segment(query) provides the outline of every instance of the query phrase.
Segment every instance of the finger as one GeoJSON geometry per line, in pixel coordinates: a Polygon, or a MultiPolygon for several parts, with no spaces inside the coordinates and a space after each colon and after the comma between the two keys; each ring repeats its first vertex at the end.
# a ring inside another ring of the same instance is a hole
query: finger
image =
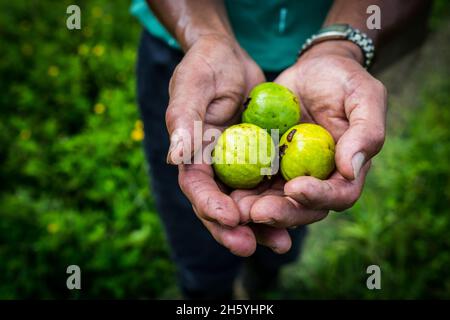
{"type": "Polygon", "coordinates": [[[245,224],[251,221],[250,216],[250,211],[252,206],[254,202],[264,195],[273,194],[283,195],[283,188],[284,182],[282,179],[274,178],[277,179],[273,181],[268,180],[263,183],[254,189],[246,190],[236,190],[231,193],[231,198],[237,203],[241,216],[241,223],[245,224]]]}
{"type": "Polygon", "coordinates": [[[386,98],[386,90],[382,83],[377,80],[367,73],[351,80],[349,84],[348,91],[344,104],[347,117],[349,121],[349,128],[341,137],[336,146],[336,164],[339,171],[346,179],[355,179],[358,175],[363,165],[375,155],[379,152],[384,142],[385,136],[386,98]]]}
{"type": "Polygon", "coordinates": [[[189,59],[189,57],[185,57],[175,70],[170,82],[169,89],[170,100],[166,113],[166,123],[170,138],[170,145],[167,158],[167,163],[176,164],[182,163],[182,160],[189,159],[199,146],[194,145],[193,136],[194,138],[195,124],[202,123],[205,119],[206,109],[214,97],[215,86],[213,74],[207,65],[198,63],[195,59],[189,59]]]}
{"type": "Polygon", "coordinates": [[[305,207],[289,197],[274,195],[267,195],[257,200],[253,205],[250,212],[251,220],[256,223],[266,224],[270,226],[280,228],[295,227],[301,225],[309,224],[325,218],[328,212],[327,210],[313,210],[305,207]]]}
{"type": "Polygon", "coordinates": [[[205,226],[217,242],[218,242],[229,250],[234,254],[238,256],[247,257],[251,255],[255,252],[257,243],[255,236],[252,230],[247,226],[238,226],[234,228],[227,228],[220,225],[216,223],[201,219],[205,226]]]}
{"type": "Polygon", "coordinates": [[[251,224],[250,226],[254,233],[256,237],[257,242],[262,245],[268,247],[273,251],[278,254],[282,254],[286,253],[290,249],[292,245],[292,241],[287,229],[275,228],[261,224],[251,224]]]}
{"type": "Polygon", "coordinates": [[[228,227],[234,227],[239,223],[240,215],[238,208],[233,200],[227,195],[221,192],[213,177],[212,167],[203,164],[193,165],[179,165],[179,184],[183,192],[195,207],[199,217],[209,221],[213,221],[228,227]]]}
{"type": "Polygon", "coordinates": [[[241,215],[240,223],[242,224],[246,224],[250,222],[251,222],[250,211],[253,204],[255,202],[262,196],[258,195],[249,195],[247,196],[242,198],[238,201],[236,202],[239,209],[239,211],[241,215]]]}
{"type": "Polygon", "coordinates": [[[259,194],[266,190],[271,186],[271,182],[269,180],[265,180],[263,183],[259,184],[256,188],[252,189],[237,189],[233,191],[230,195],[235,202],[238,202],[245,197],[259,194]]]}
{"type": "Polygon", "coordinates": [[[352,207],[359,197],[361,193],[366,175],[370,167],[370,161],[363,166],[359,176],[354,180],[348,180],[336,172],[327,180],[322,180],[311,177],[300,177],[293,179],[286,183],[285,188],[285,194],[294,199],[303,206],[313,209],[320,210],[328,210],[341,211],[352,207]]]}

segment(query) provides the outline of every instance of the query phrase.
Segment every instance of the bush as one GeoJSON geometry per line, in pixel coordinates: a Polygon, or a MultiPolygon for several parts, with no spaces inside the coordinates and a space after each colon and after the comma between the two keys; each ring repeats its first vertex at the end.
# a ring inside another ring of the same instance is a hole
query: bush
{"type": "MultiPolygon", "coordinates": [[[[161,225],[151,196],[141,144],[143,132],[136,106],[134,66],[140,25],[128,14],[128,1],[82,0],[76,1],[82,10],[82,30],[69,32],[66,27],[66,8],[72,1],[33,1],[17,0],[0,2],[0,72],[2,93],[0,97],[2,116],[0,129],[0,298],[159,298],[176,296],[174,272],[161,225]],[[82,291],[73,292],[66,289],[66,268],[74,263],[82,269],[82,291]]],[[[448,163],[450,156],[450,81],[446,69],[429,71],[433,75],[425,79],[424,92],[419,95],[421,108],[410,111],[406,124],[396,123],[381,154],[375,160],[362,197],[355,207],[345,213],[333,214],[327,219],[312,226],[302,261],[285,271],[283,290],[273,293],[273,297],[312,298],[450,298],[450,245],[447,233],[450,227],[450,167],[448,163]],[[382,269],[382,291],[367,291],[365,267],[377,263],[382,269]]],[[[444,0],[438,0],[435,7],[433,25],[442,26],[449,7],[444,0]]]]}
{"type": "Polygon", "coordinates": [[[172,266],[160,223],[149,191],[144,158],[141,147],[143,131],[135,103],[135,91],[134,68],[139,26],[129,14],[127,2],[113,3],[102,1],[78,1],[82,11],[82,30],[70,31],[65,27],[66,9],[70,2],[41,1],[37,2],[16,1],[0,5],[0,28],[2,35],[2,57],[0,64],[3,92],[1,96],[2,118],[7,120],[0,123],[1,164],[0,169],[1,190],[0,204],[0,298],[30,298],[76,297],[65,286],[67,265],[78,264],[82,271],[82,291],[78,294],[84,298],[159,297],[174,283],[172,266]]]}

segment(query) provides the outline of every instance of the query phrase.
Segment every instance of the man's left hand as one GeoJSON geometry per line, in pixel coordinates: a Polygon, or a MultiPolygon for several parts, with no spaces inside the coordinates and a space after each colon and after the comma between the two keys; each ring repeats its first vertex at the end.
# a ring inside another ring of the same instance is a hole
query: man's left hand
{"type": "Polygon", "coordinates": [[[335,158],[337,170],[326,180],[320,180],[313,177],[298,177],[287,182],[279,178],[268,185],[262,186],[254,190],[236,190],[230,195],[237,203],[242,214],[250,221],[277,227],[294,227],[318,221],[327,216],[329,210],[341,211],[351,207],[360,196],[372,157],[380,151],[385,139],[386,90],[382,83],[373,77],[361,66],[362,54],[358,46],[350,42],[337,40],[320,43],[311,48],[292,66],[284,71],[275,81],[291,89],[301,100],[302,122],[318,123],[331,133],[337,144],[335,158]]]}

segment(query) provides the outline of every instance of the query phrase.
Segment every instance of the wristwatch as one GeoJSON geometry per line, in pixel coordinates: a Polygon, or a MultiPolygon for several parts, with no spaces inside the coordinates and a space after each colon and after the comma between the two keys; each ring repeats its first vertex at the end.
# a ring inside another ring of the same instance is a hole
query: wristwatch
{"type": "Polygon", "coordinates": [[[328,40],[345,40],[350,41],[354,43],[359,46],[363,53],[364,57],[364,66],[367,70],[370,66],[374,57],[375,47],[371,38],[369,38],[366,34],[355,28],[354,28],[347,24],[334,24],[321,29],[315,34],[306,40],[298,54],[298,58],[307,50],[316,44],[328,40]]]}

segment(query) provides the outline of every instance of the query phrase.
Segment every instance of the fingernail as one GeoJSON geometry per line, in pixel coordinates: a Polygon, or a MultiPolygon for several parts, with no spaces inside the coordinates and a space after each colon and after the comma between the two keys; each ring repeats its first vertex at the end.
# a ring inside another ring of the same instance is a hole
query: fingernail
{"type": "Polygon", "coordinates": [[[278,254],[282,254],[286,253],[286,250],[283,250],[283,245],[281,245],[281,248],[279,244],[272,244],[270,247],[270,248],[274,253],[278,254]]]}
{"type": "Polygon", "coordinates": [[[171,136],[171,140],[167,156],[166,160],[167,164],[173,164],[174,162],[172,157],[172,153],[179,150],[179,146],[182,144],[182,140],[180,136],[176,135],[171,136]]]}
{"type": "Polygon", "coordinates": [[[253,221],[253,223],[260,224],[274,225],[275,223],[276,222],[272,219],[265,219],[267,220],[263,220],[253,221]]]}
{"type": "Polygon", "coordinates": [[[359,152],[355,154],[352,159],[352,163],[354,178],[355,179],[359,176],[361,168],[365,161],[365,157],[363,153],[361,152],[359,152]]]}

